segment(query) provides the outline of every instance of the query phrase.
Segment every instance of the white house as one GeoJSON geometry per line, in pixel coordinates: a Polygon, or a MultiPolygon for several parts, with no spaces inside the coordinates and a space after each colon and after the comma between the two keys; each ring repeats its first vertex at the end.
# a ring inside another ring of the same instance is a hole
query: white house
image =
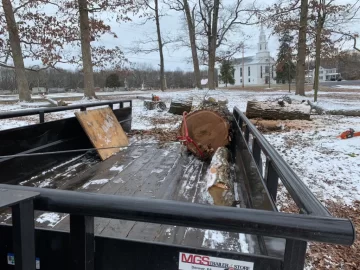
{"type": "MultiPolygon", "coordinates": [[[[333,81],[338,80],[341,78],[341,74],[337,72],[337,69],[335,68],[323,68],[321,65],[319,68],[319,80],[320,82],[327,81],[333,81]]],[[[312,70],[312,78],[315,78],[315,70],[316,69],[312,70]]]]}
{"type": "Polygon", "coordinates": [[[276,61],[270,56],[270,52],[268,49],[268,43],[262,26],[261,28],[259,38],[258,47],[258,51],[255,56],[250,56],[242,58],[238,58],[233,60],[235,71],[234,77],[236,86],[242,86],[242,80],[244,79],[244,86],[253,85],[260,85],[269,83],[269,74],[270,76],[270,84],[275,84],[276,82],[274,79],[276,75],[275,64],[276,61]],[[242,65],[244,60],[244,66],[242,65]]]}

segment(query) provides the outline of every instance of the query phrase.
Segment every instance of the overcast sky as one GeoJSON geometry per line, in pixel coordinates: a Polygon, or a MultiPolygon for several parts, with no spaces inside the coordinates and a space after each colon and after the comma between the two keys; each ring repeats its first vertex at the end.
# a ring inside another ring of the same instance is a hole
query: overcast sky
{"type": "MultiPolygon", "coordinates": [[[[144,39],[145,36],[149,34],[156,36],[156,29],[155,22],[151,21],[148,22],[144,25],[139,25],[142,20],[134,17],[133,22],[120,24],[113,22],[110,23],[113,31],[118,34],[118,40],[108,36],[101,41],[102,44],[120,45],[126,53],[126,57],[132,62],[140,62],[152,64],[155,68],[159,63],[159,56],[158,52],[147,54],[130,54],[128,48],[130,47],[139,40],[144,39]]],[[[165,68],[168,70],[173,70],[179,68],[186,70],[192,70],[192,63],[187,63],[191,56],[191,51],[186,48],[180,49],[170,45],[168,45],[164,51],[165,63],[165,68]]],[[[171,10],[167,12],[167,16],[161,17],[161,30],[164,35],[169,34],[173,34],[182,31],[183,27],[182,18],[182,13],[171,10]]],[[[245,56],[254,55],[257,50],[257,46],[260,30],[259,26],[241,26],[240,30],[244,32],[245,35],[251,37],[246,39],[245,44],[248,47],[245,51],[245,56]]],[[[275,56],[278,45],[278,37],[274,36],[270,36],[270,30],[265,29],[265,31],[269,37],[269,48],[273,56],[275,56]]],[[[240,35],[239,40],[243,39],[240,35]]]]}
{"type": "MultiPolygon", "coordinates": [[[[126,58],[133,63],[146,63],[151,65],[156,68],[160,62],[158,52],[147,54],[134,54],[129,52],[129,48],[134,47],[138,40],[144,39],[148,35],[156,36],[156,27],[154,21],[149,21],[144,25],[139,24],[144,20],[133,15],[132,22],[123,23],[119,23],[107,13],[98,14],[98,16],[111,26],[111,30],[117,34],[118,38],[114,38],[109,35],[104,35],[98,43],[110,47],[118,46],[123,49],[126,58]]],[[[165,64],[165,70],[174,70],[178,68],[189,71],[193,70],[192,63],[188,61],[191,57],[191,53],[189,49],[185,48],[176,48],[170,45],[164,50],[165,64]]],[[[183,29],[182,12],[169,10],[165,13],[168,15],[161,17],[160,27],[161,25],[161,31],[164,36],[169,34],[174,36],[183,29]]],[[[257,44],[260,30],[260,26],[241,26],[242,33],[235,40],[245,40],[246,49],[245,50],[245,56],[251,56],[255,54],[257,50],[257,44]]],[[[265,29],[268,39],[268,45],[271,54],[275,59],[279,45],[278,41],[279,37],[270,35],[270,29],[265,29]]],[[[71,48],[72,53],[81,53],[80,48],[71,48]]],[[[353,2],[357,0],[337,0],[337,2],[346,3],[353,2]]],[[[76,67],[64,64],[61,67],[69,69],[74,69],[76,67]]],[[[34,63],[26,60],[26,66],[34,65],[34,63]]],[[[358,31],[357,23],[353,25],[354,30],[358,31]]],[[[275,0],[268,0],[265,4],[269,4],[275,0]]],[[[228,2],[232,3],[231,0],[224,0],[225,3],[228,2]]],[[[234,57],[241,57],[240,53],[234,57]]]]}

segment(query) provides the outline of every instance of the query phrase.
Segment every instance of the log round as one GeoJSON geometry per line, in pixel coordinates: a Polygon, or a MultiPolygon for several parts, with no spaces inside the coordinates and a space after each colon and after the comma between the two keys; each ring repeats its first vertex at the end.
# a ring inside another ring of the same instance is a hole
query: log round
{"type": "Polygon", "coordinates": [[[310,120],[310,113],[311,109],[309,105],[303,104],[287,104],[283,107],[276,102],[268,102],[248,101],[247,105],[246,114],[247,118],[260,118],[270,120],[293,120],[297,119],[302,120],[310,120]]]}
{"type": "MultiPolygon", "coordinates": [[[[189,135],[192,140],[194,140],[203,153],[204,154],[203,159],[209,159],[213,154],[219,147],[228,145],[229,141],[229,129],[230,125],[228,121],[216,112],[208,110],[200,110],[192,113],[186,116],[186,121],[189,135]]],[[[189,143],[187,146],[189,151],[198,157],[202,158],[193,144],[189,143]]],[[[185,135],[185,127],[183,122],[180,130],[181,136],[185,135]]]]}

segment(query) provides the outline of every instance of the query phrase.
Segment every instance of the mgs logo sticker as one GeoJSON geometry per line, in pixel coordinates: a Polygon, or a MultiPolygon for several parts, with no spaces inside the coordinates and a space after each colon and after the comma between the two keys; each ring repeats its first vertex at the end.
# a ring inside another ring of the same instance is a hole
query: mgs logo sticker
{"type": "Polygon", "coordinates": [[[179,270],[253,270],[253,262],[241,261],[236,260],[213,257],[205,255],[187,253],[179,252],[179,270]]]}

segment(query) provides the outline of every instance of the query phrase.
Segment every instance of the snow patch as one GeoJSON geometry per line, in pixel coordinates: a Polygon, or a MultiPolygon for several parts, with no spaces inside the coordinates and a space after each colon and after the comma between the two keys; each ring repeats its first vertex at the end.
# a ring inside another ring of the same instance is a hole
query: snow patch
{"type": "Polygon", "coordinates": [[[360,89],[360,85],[335,85],[337,86],[333,86],[333,88],[348,89],[360,89]]]}
{"type": "Polygon", "coordinates": [[[47,222],[49,227],[53,227],[57,224],[62,220],[61,215],[57,213],[43,213],[43,214],[39,216],[36,220],[36,222],[42,223],[46,223],[47,222]]]}
{"type": "Polygon", "coordinates": [[[95,180],[92,180],[83,185],[82,188],[86,189],[87,188],[91,185],[98,185],[105,184],[110,181],[108,180],[110,179],[99,179],[95,180]]]}
{"type": "Polygon", "coordinates": [[[221,232],[212,230],[205,230],[204,237],[202,245],[210,248],[215,249],[219,246],[218,245],[226,243],[225,242],[225,238],[223,234],[221,232]]]}
{"type": "Polygon", "coordinates": [[[155,169],[151,171],[151,175],[153,173],[158,173],[158,174],[163,172],[163,169],[155,169]]]}
{"type": "Polygon", "coordinates": [[[124,165],[119,165],[121,166],[114,166],[110,168],[110,171],[116,171],[120,172],[123,171],[124,167],[124,165]]]}

